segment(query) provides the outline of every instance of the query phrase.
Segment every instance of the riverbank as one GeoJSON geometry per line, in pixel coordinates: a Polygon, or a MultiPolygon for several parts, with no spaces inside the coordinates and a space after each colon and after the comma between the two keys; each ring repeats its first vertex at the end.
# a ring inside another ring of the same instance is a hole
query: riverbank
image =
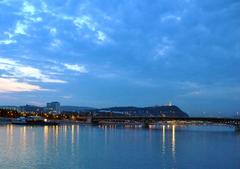
{"type": "MultiPolygon", "coordinates": [[[[92,123],[80,122],[82,121],[68,120],[53,120],[53,121],[63,125],[66,124],[72,124],[85,125],[89,125],[92,123]]],[[[0,125],[9,124],[13,123],[11,122],[16,118],[10,118],[0,117],[0,125]]]]}

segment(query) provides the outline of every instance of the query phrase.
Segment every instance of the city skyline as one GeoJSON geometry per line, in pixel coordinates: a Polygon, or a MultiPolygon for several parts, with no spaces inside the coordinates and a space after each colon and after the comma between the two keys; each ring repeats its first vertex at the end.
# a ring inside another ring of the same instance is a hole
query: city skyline
{"type": "Polygon", "coordinates": [[[157,1],[150,3],[146,1],[121,1],[103,2],[73,1],[51,2],[42,0],[37,2],[22,0],[0,0],[0,99],[1,105],[22,105],[26,104],[43,105],[50,100],[56,100],[66,105],[99,107],[122,106],[135,106],[162,105],[171,101],[191,114],[203,112],[222,112],[227,113],[239,111],[240,93],[240,83],[238,63],[240,63],[240,24],[238,20],[239,10],[239,4],[235,1],[197,1],[191,0],[171,2],[165,1],[157,1]]]}

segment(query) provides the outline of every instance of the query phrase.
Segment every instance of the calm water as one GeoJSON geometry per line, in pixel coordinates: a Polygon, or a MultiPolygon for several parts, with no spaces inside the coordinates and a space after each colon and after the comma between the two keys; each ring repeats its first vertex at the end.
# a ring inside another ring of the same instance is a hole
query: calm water
{"type": "Polygon", "coordinates": [[[29,127],[9,125],[2,125],[0,128],[0,168],[6,169],[10,168],[27,169],[49,169],[53,168],[64,169],[160,169],[240,169],[240,134],[231,129],[220,127],[212,127],[204,128],[202,127],[180,128],[173,126],[165,126],[158,130],[142,129],[102,128],[87,126],[71,125],[52,127],[29,127]]]}

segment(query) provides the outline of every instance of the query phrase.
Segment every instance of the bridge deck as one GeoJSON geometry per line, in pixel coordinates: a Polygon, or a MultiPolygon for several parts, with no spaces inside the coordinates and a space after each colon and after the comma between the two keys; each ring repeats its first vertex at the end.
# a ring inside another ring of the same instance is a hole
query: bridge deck
{"type": "Polygon", "coordinates": [[[106,121],[123,121],[127,120],[134,121],[141,121],[146,122],[146,121],[150,122],[151,121],[155,122],[160,121],[177,121],[194,122],[205,122],[218,123],[227,124],[231,125],[240,126],[240,119],[230,118],[225,118],[207,117],[170,117],[152,116],[112,116],[114,117],[106,116],[96,116],[92,118],[93,123],[94,122],[97,122],[105,120],[106,121]]]}

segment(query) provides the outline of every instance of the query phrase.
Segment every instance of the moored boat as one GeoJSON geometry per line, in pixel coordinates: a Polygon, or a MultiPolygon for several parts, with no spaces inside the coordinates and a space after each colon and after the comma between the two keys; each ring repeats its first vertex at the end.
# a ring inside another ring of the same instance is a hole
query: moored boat
{"type": "Polygon", "coordinates": [[[17,118],[12,121],[12,124],[19,125],[58,125],[59,123],[54,121],[50,121],[39,116],[30,116],[28,117],[21,117],[17,118]]]}

